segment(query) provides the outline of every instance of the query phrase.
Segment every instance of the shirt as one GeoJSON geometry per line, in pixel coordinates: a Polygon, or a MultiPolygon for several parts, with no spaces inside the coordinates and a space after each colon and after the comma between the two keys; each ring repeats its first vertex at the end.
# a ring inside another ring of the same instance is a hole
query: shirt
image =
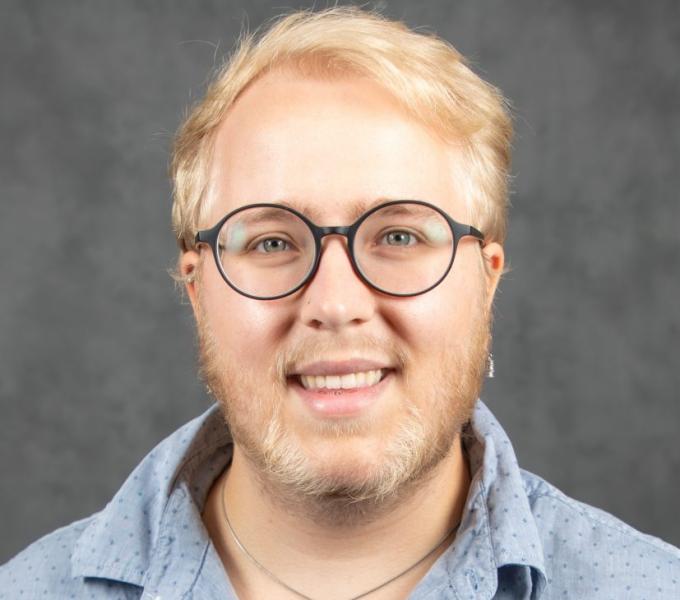
{"type": "MultiPolygon", "coordinates": [[[[472,477],[459,529],[453,541],[411,593],[411,600],[516,599],[583,599],[622,600],[680,599],[680,551],[656,538],[639,532],[607,513],[570,498],[539,477],[519,468],[510,440],[488,408],[479,400],[463,437],[472,477]]],[[[0,599],[69,598],[172,600],[176,599],[237,599],[227,574],[200,518],[210,486],[231,461],[232,440],[216,405],[165,439],[139,464],[103,511],[49,534],[0,567],[0,599]]]]}

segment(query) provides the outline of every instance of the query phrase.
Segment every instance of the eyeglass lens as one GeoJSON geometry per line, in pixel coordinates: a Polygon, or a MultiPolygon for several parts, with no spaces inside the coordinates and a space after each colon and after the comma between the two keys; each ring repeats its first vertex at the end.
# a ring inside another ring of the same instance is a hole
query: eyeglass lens
{"type": "MultiPolygon", "coordinates": [[[[362,221],[355,235],[353,251],[357,266],[363,277],[374,286],[388,293],[399,294],[416,294],[433,286],[444,276],[450,264],[454,248],[453,234],[446,219],[434,209],[418,204],[405,202],[386,206],[372,213],[362,221]]],[[[279,296],[296,288],[307,277],[315,262],[316,245],[313,232],[303,220],[287,209],[270,207],[256,207],[245,209],[233,215],[223,224],[218,237],[218,257],[225,276],[233,286],[247,294],[263,298],[279,296]]]]}

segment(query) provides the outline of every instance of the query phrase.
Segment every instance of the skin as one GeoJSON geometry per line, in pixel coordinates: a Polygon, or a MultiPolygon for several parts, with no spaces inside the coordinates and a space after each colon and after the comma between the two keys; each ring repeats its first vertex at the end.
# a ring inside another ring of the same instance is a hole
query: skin
{"type": "MultiPolygon", "coordinates": [[[[223,519],[221,502],[226,501],[231,522],[247,549],[282,580],[316,598],[348,598],[382,583],[423,556],[460,519],[470,483],[469,470],[457,432],[468,418],[479,389],[493,298],[503,267],[503,248],[497,243],[480,244],[468,237],[459,244],[453,268],[442,284],[425,294],[409,298],[390,297],[370,289],[353,272],[343,238],[326,237],[320,267],[312,281],[294,295],[274,301],[251,300],[230,289],[222,279],[207,248],[185,252],[179,261],[182,274],[198,274],[187,286],[202,341],[203,370],[229,420],[235,440],[233,463],[215,482],[203,511],[204,522],[240,598],[296,598],[258,571],[235,545],[223,519]],[[281,424],[292,447],[303,457],[310,479],[330,476],[349,487],[378,475],[401,424],[407,419],[409,405],[419,409],[425,429],[423,448],[447,431],[449,443],[439,458],[419,475],[415,485],[399,484],[388,498],[364,502],[352,513],[321,497],[311,497],[261,472],[255,454],[268,423],[274,418],[281,424]],[[379,399],[368,412],[351,418],[352,431],[341,418],[326,422],[308,411],[281,375],[280,366],[359,357],[381,359],[400,366],[379,399]]],[[[458,152],[409,116],[383,88],[360,77],[310,79],[288,72],[271,72],[249,87],[230,110],[218,131],[212,165],[209,200],[202,227],[211,226],[230,210],[254,202],[291,202],[319,225],[350,224],[366,205],[390,199],[419,198],[440,206],[458,221],[470,224],[465,204],[453,175],[458,152]]],[[[445,546],[429,560],[369,598],[406,598],[445,546]]]]}

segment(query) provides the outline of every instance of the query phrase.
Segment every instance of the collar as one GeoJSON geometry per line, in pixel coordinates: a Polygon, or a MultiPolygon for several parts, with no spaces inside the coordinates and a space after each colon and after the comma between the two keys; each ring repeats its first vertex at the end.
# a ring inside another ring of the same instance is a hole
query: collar
{"type": "Polygon", "coordinates": [[[491,412],[482,401],[478,399],[471,420],[463,431],[463,443],[469,459],[472,479],[461,523],[455,539],[450,547],[435,564],[422,584],[429,582],[427,589],[439,590],[432,598],[450,597],[443,591],[452,587],[456,592],[456,597],[493,598],[500,582],[510,579],[514,587],[520,586],[523,591],[521,597],[535,599],[539,598],[547,582],[542,546],[534,517],[529,504],[528,493],[509,438],[491,412]]]}
{"type": "Polygon", "coordinates": [[[218,406],[214,403],[205,413],[186,424],[156,446],[133,471],[118,492],[102,511],[94,515],[76,543],[71,560],[72,576],[103,578],[143,587],[160,549],[169,541],[164,538],[165,525],[187,496],[192,496],[197,511],[203,506],[213,481],[231,460],[231,438],[218,406]],[[124,544],[124,551],[112,552],[112,546],[124,544]]]}

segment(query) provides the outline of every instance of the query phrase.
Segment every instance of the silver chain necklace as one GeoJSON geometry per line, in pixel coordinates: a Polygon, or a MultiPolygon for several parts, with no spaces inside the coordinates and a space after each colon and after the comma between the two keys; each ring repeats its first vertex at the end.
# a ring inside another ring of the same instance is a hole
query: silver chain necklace
{"type": "MultiPolygon", "coordinates": [[[[221,509],[223,518],[227,525],[231,535],[235,543],[242,553],[264,574],[279,585],[300,598],[307,600],[314,600],[313,598],[295,589],[283,581],[258,561],[247,549],[240,540],[235,531],[229,519],[226,507],[226,500],[223,480],[221,492],[221,509]]],[[[384,582],[358,595],[352,597],[347,600],[358,600],[367,596],[388,585],[408,573],[427,559],[452,535],[456,532],[460,525],[460,521],[444,535],[432,549],[407,568],[384,582]]]]}

